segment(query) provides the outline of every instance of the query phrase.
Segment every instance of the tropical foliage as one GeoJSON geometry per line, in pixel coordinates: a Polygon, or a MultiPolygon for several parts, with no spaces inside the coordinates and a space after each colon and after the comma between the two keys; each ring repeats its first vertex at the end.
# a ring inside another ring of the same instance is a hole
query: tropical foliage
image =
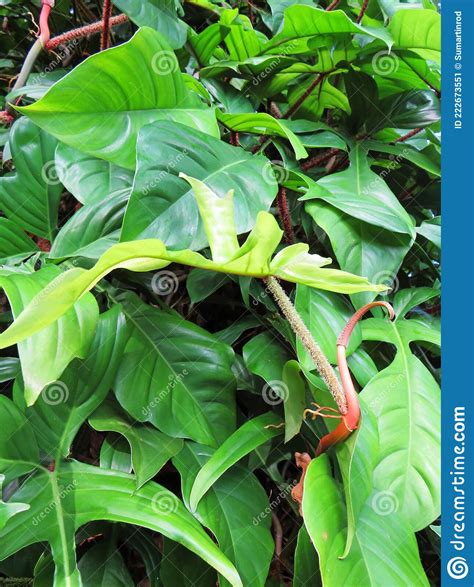
{"type": "Polygon", "coordinates": [[[439,585],[440,444],[439,329],[440,254],[440,22],[435,3],[391,0],[257,0],[245,2],[206,0],[116,0],[111,16],[95,2],[62,0],[51,12],[47,37],[42,19],[39,55],[27,54],[36,34],[31,20],[39,2],[1,1],[2,125],[3,168],[0,180],[0,349],[0,573],[10,584],[59,587],[198,586],[270,587],[294,585],[397,587],[439,585]],[[359,426],[348,438],[315,458],[318,441],[338,424],[340,407],[312,348],[337,366],[336,339],[354,312],[375,299],[391,303],[397,316],[391,323],[377,307],[355,327],[346,352],[363,414],[359,426]],[[54,37],[96,19],[98,26],[54,37]],[[10,84],[24,62],[25,84],[10,84]],[[290,299],[274,297],[278,281],[290,299]],[[298,325],[299,316],[310,333],[310,342],[298,325]]]}

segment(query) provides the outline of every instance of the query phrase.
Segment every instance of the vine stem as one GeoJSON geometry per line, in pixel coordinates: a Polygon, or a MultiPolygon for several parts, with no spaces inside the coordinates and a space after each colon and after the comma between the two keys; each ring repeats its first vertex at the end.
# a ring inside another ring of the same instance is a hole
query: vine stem
{"type": "Polygon", "coordinates": [[[411,138],[422,131],[424,129],[420,128],[416,128],[402,136],[399,137],[392,142],[395,143],[403,142],[411,138]]]}
{"type": "Polygon", "coordinates": [[[344,416],[347,412],[347,404],[345,396],[340,383],[333,368],[307,327],[291,301],[275,277],[270,276],[263,279],[266,285],[292,329],[299,338],[311,357],[320,375],[327,386],[338,406],[340,413],[344,416]]]}
{"type": "Polygon", "coordinates": [[[289,109],[285,114],[283,118],[288,118],[292,116],[301,106],[308,97],[313,91],[323,80],[326,74],[319,74],[308,87],[304,93],[300,97],[289,109]]]}
{"type": "Polygon", "coordinates": [[[101,50],[104,50],[108,48],[110,43],[110,22],[112,10],[112,5],[111,0],[104,0],[103,9],[102,27],[100,47],[101,50]]]}
{"type": "MultiPolygon", "coordinates": [[[[100,21],[72,30],[52,38],[46,43],[46,47],[49,51],[58,47],[58,46],[83,37],[101,32],[103,28],[103,22],[101,19],[100,21]]],[[[110,18],[109,23],[110,28],[124,23],[128,21],[128,16],[124,14],[119,15],[110,18]]]]}
{"type": "Polygon", "coordinates": [[[288,204],[286,193],[286,189],[282,186],[280,186],[278,191],[277,200],[280,218],[283,225],[285,241],[289,244],[294,243],[294,236],[292,224],[288,204]]]}
{"type": "Polygon", "coordinates": [[[357,17],[356,22],[358,24],[361,22],[364,15],[367,9],[369,0],[363,0],[363,2],[359,13],[357,17]]]}

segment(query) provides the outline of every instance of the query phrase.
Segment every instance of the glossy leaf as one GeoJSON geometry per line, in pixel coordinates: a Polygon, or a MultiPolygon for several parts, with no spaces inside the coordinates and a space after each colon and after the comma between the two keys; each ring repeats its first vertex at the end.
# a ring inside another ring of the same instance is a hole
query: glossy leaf
{"type": "Polygon", "coordinates": [[[137,480],[137,488],[139,488],[156,475],[169,459],[179,453],[183,446],[183,441],[168,436],[151,427],[133,422],[116,404],[109,401],[101,404],[94,412],[89,419],[90,425],[95,429],[101,431],[114,431],[124,436],[129,442],[131,449],[133,467],[137,480]]]}
{"type": "Polygon", "coordinates": [[[39,250],[35,242],[26,235],[24,231],[12,221],[0,216],[0,263],[8,265],[13,264],[26,258],[39,250]]]}
{"type": "MultiPolygon", "coordinates": [[[[235,565],[245,585],[264,586],[274,549],[274,545],[270,529],[271,517],[266,514],[269,503],[265,492],[254,475],[242,467],[236,466],[223,474],[201,500],[195,514],[198,520],[214,534],[222,551],[235,565]]],[[[188,502],[192,486],[195,478],[213,455],[213,450],[203,446],[187,443],[184,449],[173,461],[181,476],[184,501],[188,502]]],[[[228,584],[225,580],[221,580],[222,585],[228,584]]]]}
{"type": "Polygon", "coordinates": [[[285,430],[285,442],[288,442],[299,433],[304,417],[304,411],[306,407],[306,390],[301,368],[297,361],[291,360],[286,363],[283,369],[282,380],[286,394],[284,398],[285,430]]]}
{"type": "Polygon", "coordinates": [[[421,50],[428,50],[430,57],[435,57],[438,52],[438,59],[441,48],[440,14],[436,11],[415,9],[405,11],[401,10],[397,11],[392,18],[389,26],[389,30],[396,47],[421,50]]]}
{"type": "Polygon", "coordinates": [[[59,201],[62,189],[60,182],[57,177],[54,162],[54,153],[57,142],[52,136],[43,131],[31,121],[23,118],[16,121],[11,130],[9,142],[15,170],[0,178],[0,207],[6,216],[17,225],[25,230],[42,237],[52,240],[56,227],[59,201]]]}
{"type": "Polygon", "coordinates": [[[145,125],[158,120],[174,120],[217,136],[218,131],[213,110],[201,103],[198,97],[186,89],[176,58],[166,40],[157,32],[143,26],[128,43],[91,56],[58,82],[36,104],[18,109],[41,127],[65,143],[88,154],[101,158],[131,170],[135,167],[135,149],[138,132],[145,125]]]}
{"type": "MultiPolygon", "coordinates": [[[[121,236],[122,241],[140,238],[159,238],[172,248],[190,248],[197,251],[207,245],[205,229],[199,216],[197,203],[190,185],[179,173],[186,174],[203,182],[222,200],[230,189],[234,189],[235,215],[235,225],[238,235],[253,228],[257,214],[262,210],[267,211],[276,195],[277,185],[269,162],[265,157],[252,155],[241,148],[228,145],[217,139],[179,124],[162,122],[147,127],[140,134],[137,150],[137,173],[121,236]]],[[[220,219],[220,223],[233,220],[233,215],[229,213],[220,219]]]]}
{"type": "Polygon", "coordinates": [[[215,452],[212,456],[200,470],[196,477],[190,493],[189,502],[191,510],[195,511],[201,499],[219,478],[233,465],[253,450],[274,437],[282,433],[281,425],[283,421],[271,411],[248,421],[232,434],[215,452]]]}
{"type": "Polygon", "coordinates": [[[129,295],[123,299],[125,315],[132,328],[131,336],[121,361],[114,388],[118,400],[131,416],[140,422],[148,421],[165,433],[176,438],[188,438],[214,446],[223,441],[235,429],[235,411],[234,398],[235,380],[231,369],[234,357],[231,348],[217,340],[206,331],[182,318],[143,304],[138,298],[129,295]],[[130,389],[134,389],[135,393],[130,395],[130,389]]]}
{"type": "Polygon", "coordinates": [[[30,506],[29,511],[18,513],[16,523],[9,522],[0,534],[1,557],[5,558],[20,549],[39,541],[46,541],[50,543],[56,567],[55,586],[79,587],[81,583],[74,556],[74,531],[86,523],[97,520],[121,521],[152,529],[182,544],[197,554],[227,578],[232,586],[239,587],[243,585],[234,567],[216,546],[176,496],[160,485],[150,482],[136,491],[136,481],[133,476],[115,471],[109,471],[76,462],[62,464],[61,472],[42,470],[28,479],[15,494],[15,500],[22,500],[30,506]],[[45,507],[51,508],[51,515],[41,515],[45,507]],[[95,499],[89,498],[93,492],[95,499]]]}
{"type": "MultiPolygon", "coordinates": [[[[28,405],[32,405],[46,386],[55,383],[69,363],[76,357],[85,357],[92,341],[98,318],[98,306],[92,295],[87,295],[68,311],[56,322],[42,325],[48,326],[26,340],[19,342],[18,349],[22,365],[22,373],[25,386],[25,398],[28,405]]],[[[15,319],[20,315],[26,306],[30,307],[30,311],[36,314],[36,323],[41,323],[41,317],[38,313],[37,303],[48,291],[49,284],[63,272],[55,266],[48,266],[35,273],[5,270],[0,273],[0,283],[9,299],[15,319]]]]}

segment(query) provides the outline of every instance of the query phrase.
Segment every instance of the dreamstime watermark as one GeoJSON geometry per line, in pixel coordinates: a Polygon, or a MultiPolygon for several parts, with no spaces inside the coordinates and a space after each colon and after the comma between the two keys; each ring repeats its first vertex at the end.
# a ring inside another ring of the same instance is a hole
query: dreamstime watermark
{"type": "Polygon", "coordinates": [[[63,403],[67,402],[69,395],[69,389],[65,383],[61,381],[56,381],[49,384],[43,389],[41,393],[41,397],[46,404],[53,406],[63,403]]]}
{"type": "Polygon", "coordinates": [[[178,290],[179,286],[179,282],[178,278],[174,272],[167,270],[162,270],[154,273],[151,283],[151,288],[154,293],[159,296],[165,296],[173,294],[178,290]]]}
{"type": "Polygon", "coordinates": [[[381,271],[374,275],[373,279],[373,283],[378,284],[382,284],[388,287],[390,291],[381,292],[381,295],[386,295],[389,293],[395,293],[398,291],[400,284],[396,273],[389,271],[381,271]]]}
{"type": "Polygon", "coordinates": [[[63,177],[66,169],[56,161],[52,160],[45,163],[42,168],[41,172],[41,176],[43,180],[47,185],[54,186],[58,185],[62,182],[61,177],[63,177]]]}
{"type": "Polygon", "coordinates": [[[152,410],[159,405],[160,402],[166,399],[176,386],[179,383],[185,378],[189,373],[187,369],[183,369],[180,373],[173,375],[169,375],[168,379],[168,383],[166,387],[159,392],[148,404],[142,408],[142,415],[146,418],[150,417],[152,410]]]}
{"type": "Polygon", "coordinates": [[[159,51],[153,55],[151,63],[152,70],[158,75],[167,75],[171,73],[174,73],[179,70],[179,65],[175,55],[173,51],[161,50],[163,51],[159,51]]]}
{"type": "Polygon", "coordinates": [[[165,490],[161,490],[154,495],[152,499],[152,508],[156,513],[163,514],[172,514],[176,512],[179,506],[179,501],[177,497],[171,493],[165,490]]]}
{"type": "Polygon", "coordinates": [[[167,163],[166,167],[159,172],[158,175],[153,178],[153,180],[145,184],[141,189],[141,193],[146,196],[164,180],[178,167],[180,162],[186,157],[188,153],[188,149],[184,148],[171,161],[167,163]]]}
{"type": "Polygon", "coordinates": [[[60,504],[59,502],[65,498],[77,485],[77,481],[75,480],[64,487],[59,485],[58,489],[58,501],[52,501],[39,513],[33,517],[32,522],[33,526],[36,526],[46,519],[60,504]]]}
{"type": "MultiPolygon", "coordinates": [[[[395,155],[390,153],[388,159],[386,162],[386,166],[381,172],[377,174],[372,174],[376,176],[369,183],[365,185],[361,192],[365,195],[371,195],[376,189],[380,188],[381,184],[380,182],[390,175],[394,171],[398,169],[400,165],[409,153],[409,150],[406,146],[401,152],[395,155]]],[[[386,185],[382,186],[386,189],[386,185]]]]}
{"type": "Polygon", "coordinates": [[[59,67],[63,65],[64,60],[69,58],[74,50],[80,43],[80,39],[73,39],[65,45],[58,51],[54,51],[54,58],[42,71],[39,75],[40,79],[45,77],[59,67]]]}
{"type": "Polygon", "coordinates": [[[273,161],[269,161],[263,166],[262,176],[265,182],[269,184],[273,184],[275,183],[282,184],[288,180],[289,176],[289,171],[283,166],[283,162],[275,160],[273,161]]]}
{"type": "Polygon", "coordinates": [[[393,53],[386,50],[382,50],[375,54],[372,59],[372,67],[375,73],[381,76],[386,76],[394,74],[398,70],[399,66],[399,58],[393,53]]]}
{"type": "Polygon", "coordinates": [[[399,507],[399,501],[395,493],[388,491],[379,491],[372,496],[371,505],[372,508],[375,513],[380,516],[388,516],[398,511],[399,507]]]}
{"type": "Polygon", "coordinates": [[[271,515],[274,510],[280,505],[282,501],[286,499],[298,482],[299,481],[295,480],[289,485],[283,489],[270,501],[268,506],[256,516],[255,515],[252,521],[253,525],[256,526],[260,524],[267,516],[271,515]]]}
{"type": "Polygon", "coordinates": [[[271,75],[277,67],[281,64],[282,58],[286,57],[291,54],[293,49],[297,44],[293,41],[281,50],[280,54],[275,57],[263,70],[253,77],[252,81],[252,85],[256,87],[270,75],[271,75]]]}
{"type": "Polygon", "coordinates": [[[287,400],[289,396],[289,388],[283,381],[279,380],[273,380],[266,383],[262,389],[262,395],[263,399],[267,404],[271,406],[275,406],[287,400]]]}

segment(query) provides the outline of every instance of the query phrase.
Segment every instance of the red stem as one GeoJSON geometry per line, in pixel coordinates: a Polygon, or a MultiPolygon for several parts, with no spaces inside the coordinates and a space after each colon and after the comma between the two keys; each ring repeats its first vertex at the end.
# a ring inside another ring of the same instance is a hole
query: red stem
{"type": "Polygon", "coordinates": [[[278,193],[277,200],[280,217],[283,225],[285,241],[289,244],[294,243],[294,236],[292,224],[286,194],[286,190],[284,187],[280,187],[278,193]]]}
{"type": "Polygon", "coordinates": [[[104,0],[103,9],[102,29],[100,47],[101,50],[104,50],[108,48],[110,44],[110,22],[112,10],[112,5],[111,0],[104,0]]]}
{"type": "Polygon", "coordinates": [[[297,111],[312,92],[323,80],[326,74],[319,74],[313,81],[307,89],[293,105],[289,109],[285,114],[283,118],[289,118],[297,111]]]}
{"type": "Polygon", "coordinates": [[[363,0],[363,2],[359,13],[356,20],[356,23],[360,23],[367,9],[369,0],[363,0]]]}
{"type": "Polygon", "coordinates": [[[320,441],[316,450],[316,457],[324,452],[330,447],[346,439],[358,426],[360,418],[360,408],[359,399],[353,383],[347,363],[346,354],[346,347],[348,346],[350,337],[358,321],[370,310],[375,307],[384,307],[387,311],[391,320],[395,319],[395,313],[391,305],[383,301],[375,301],[364,306],[356,312],[348,322],[337,340],[337,351],[338,367],[341,379],[342,387],[345,395],[347,406],[347,413],[341,417],[339,425],[331,432],[323,437],[320,441]]]}
{"type": "Polygon", "coordinates": [[[230,144],[234,146],[240,146],[239,133],[234,131],[231,131],[230,134],[230,144]]]}
{"type": "MultiPolygon", "coordinates": [[[[73,40],[101,32],[103,28],[103,23],[102,20],[95,23],[78,28],[52,38],[46,45],[46,49],[50,50],[54,49],[63,44],[65,44],[73,40]]],[[[128,17],[123,14],[109,18],[109,27],[113,27],[128,21],[128,17]]]]}
{"type": "Polygon", "coordinates": [[[301,170],[306,171],[314,167],[319,166],[329,160],[332,156],[336,155],[340,150],[336,148],[332,148],[326,152],[312,158],[305,162],[301,164],[301,170]]]}
{"type": "Polygon", "coordinates": [[[411,138],[423,130],[422,128],[417,128],[394,140],[393,143],[403,142],[411,138]]]}
{"type": "Polygon", "coordinates": [[[333,0],[330,5],[326,8],[326,11],[331,11],[333,10],[339,5],[340,1],[341,0],[333,0]]]}
{"type": "Polygon", "coordinates": [[[39,19],[39,24],[40,38],[44,47],[50,39],[49,20],[49,16],[53,7],[55,3],[54,0],[42,0],[42,7],[39,19]]]}

